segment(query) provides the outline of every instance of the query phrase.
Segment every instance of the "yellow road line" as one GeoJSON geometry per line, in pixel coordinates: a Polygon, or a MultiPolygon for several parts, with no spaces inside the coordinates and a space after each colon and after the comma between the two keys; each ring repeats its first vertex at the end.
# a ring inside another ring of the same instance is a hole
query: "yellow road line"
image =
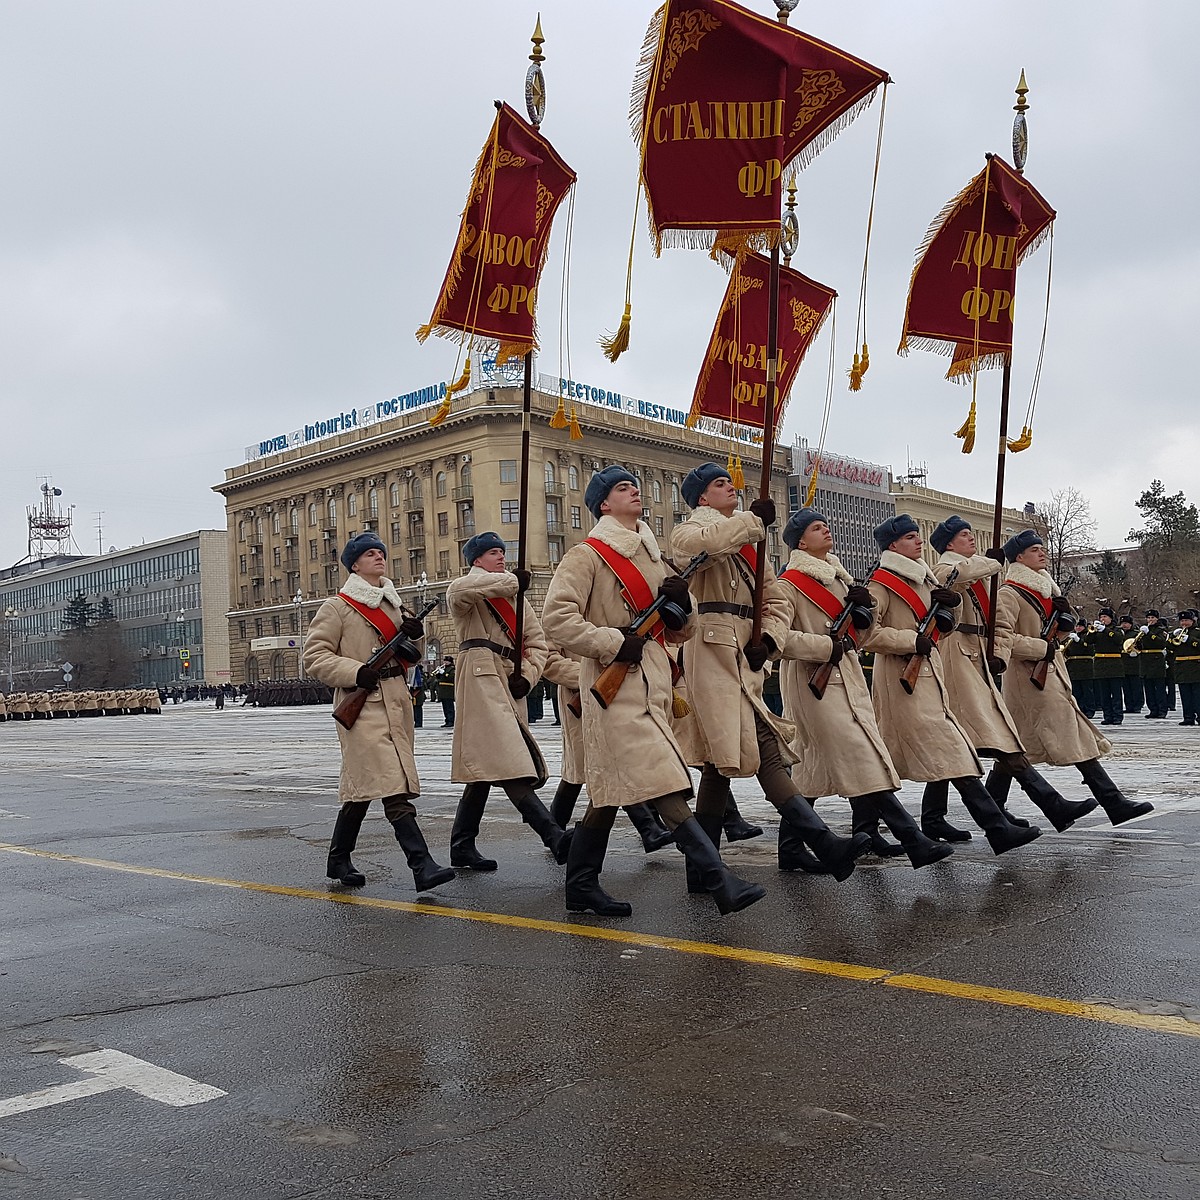
{"type": "Polygon", "coordinates": [[[1192,1038],[1200,1038],[1200,1024],[1181,1017],[1145,1014],[1105,1005],[900,972],[887,969],[671,937],[609,927],[569,923],[425,903],[383,899],[341,891],[323,891],[272,884],[212,877],[61,853],[1,842],[0,851],[144,876],[252,891],[266,894],[432,916],[622,944],[662,949],[793,971],[818,974],[952,998],[1023,1009],[1192,1038]]]}

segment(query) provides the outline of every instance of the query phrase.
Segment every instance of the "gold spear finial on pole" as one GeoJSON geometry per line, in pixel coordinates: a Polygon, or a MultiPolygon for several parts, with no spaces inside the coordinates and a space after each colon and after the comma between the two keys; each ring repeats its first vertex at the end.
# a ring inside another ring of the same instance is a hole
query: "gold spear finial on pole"
{"type": "Polygon", "coordinates": [[[1018,173],[1023,173],[1028,151],[1028,135],[1025,114],[1030,107],[1025,98],[1029,90],[1023,68],[1015,91],[1018,101],[1014,108],[1016,115],[1013,124],[1012,142],[1014,166],[1018,173]]]}
{"type": "Polygon", "coordinates": [[[782,218],[781,239],[781,248],[783,252],[785,265],[790,266],[791,259],[798,247],[799,230],[798,219],[795,212],[796,204],[796,190],[795,173],[788,180],[786,210],[782,218]]]}
{"type": "Polygon", "coordinates": [[[525,86],[525,100],[530,123],[535,127],[539,126],[544,116],[546,96],[545,83],[540,64],[546,59],[541,48],[545,40],[541,26],[539,12],[531,39],[533,49],[529,57],[531,64],[527,71],[525,86]]]}
{"type": "Polygon", "coordinates": [[[776,0],[777,6],[777,19],[780,24],[788,24],[789,18],[792,11],[797,7],[799,0],[776,0]]]}

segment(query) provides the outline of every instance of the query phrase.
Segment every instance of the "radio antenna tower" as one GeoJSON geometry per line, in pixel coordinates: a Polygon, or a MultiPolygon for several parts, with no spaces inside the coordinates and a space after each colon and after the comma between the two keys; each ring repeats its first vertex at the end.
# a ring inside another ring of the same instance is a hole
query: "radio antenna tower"
{"type": "Polygon", "coordinates": [[[53,486],[49,477],[41,477],[42,500],[38,507],[27,507],[28,537],[28,560],[37,560],[70,555],[72,546],[79,550],[72,533],[72,511],[74,506],[68,506],[65,512],[57,500],[62,494],[61,490],[53,486]]]}

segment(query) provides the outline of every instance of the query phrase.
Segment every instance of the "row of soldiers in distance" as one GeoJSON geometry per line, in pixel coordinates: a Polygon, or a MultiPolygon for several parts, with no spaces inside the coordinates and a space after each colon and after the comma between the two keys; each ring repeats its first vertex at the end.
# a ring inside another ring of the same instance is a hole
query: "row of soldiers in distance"
{"type": "Polygon", "coordinates": [[[1180,725],[1197,726],[1196,686],[1200,681],[1200,663],[1192,646],[1191,630],[1195,627],[1197,612],[1188,608],[1179,612],[1177,625],[1172,629],[1157,609],[1147,609],[1139,629],[1130,613],[1118,617],[1112,608],[1102,607],[1092,625],[1080,618],[1064,650],[1075,697],[1081,709],[1090,717],[1102,710],[1102,725],[1122,725],[1124,715],[1140,713],[1144,703],[1147,708],[1146,719],[1166,719],[1168,713],[1176,708],[1176,687],[1182,699],[1183,719],[1180,725]]]}
{"type": "Polygon", "coordinates": [[[463,547],[469,572],[451,583],[446,596],[459,638],[451,779],[464,785],[451,833],[449,869],[433,858],[418,823],[412,706],[402,664],[367,663],[397,632],[411,641],[406,654],[415,662],[423,630],[386,577],[386,548],[375,534],[360,534],[342,550],[348,581],[317,613],[306,640],[305,670],[335,688],[335,703],[357,688],[368,693],[358,724],[338,730],[342,753],[340,807],[328,853],[327,875],[349,887],[367,882],[350,859],[368,803],[379,797],[421,891],[448,883],[456,870],[493,871],[499,865],[476,846],[491,789],[501,790],[566,871],[567,910],[625,917],[632,909],[599,884],[610,831],[619,808],[633,817],[648,851],[673,841],[686,857],[688,891],[710,894],[723,914],[761,900],[764,887],[736,877],[719,855],[734,779],[755,776],[780,816],[779,867],[846,880],[867,851],[906,853],[915,869],[941,861],[971,835],[948,821],[948,795],[953,788],[997,855],[1027,845],[1042,832],[1004,807],[1013,780],[1059,832],[1099,806],[1114,826],[1145,815],[1154,805],[1127,799],[1100,763],[1112,746],[1075,703],[1060,649],[1075,619],[1049,573],[1040,535],[1030,529],[980,556],[968,521],[949,516],[932,535],[940,560],[929,570],[917,524],[904,513],[877,527],[880,564],[865,583],[854,582],[833,553],[835,533],[822,513],[807,508],[790,516],[782,535],[792,554],[779,579],[766,564],[762,634],[753,640],[755,548],[777,516],[772,501],[757,499],[743,512],[727,469],[710,462],[688,474],[681,491],[694,512],[670,536],[679,563],[707,555],[685,582],[644,524],[637,479],[621,466],[609,466],[591,478],[584,499],[596,522],[590,537],[563,555],[539,614],[522,598],[529,581],[506,569],[504,541],[493,532],[478,534],[463,547]],[[523,698],[543,675],[579,699],[580,716],[564,701],[562,779],[549,810],[537,794],[549,773],[525,722],[523,698]],[[1034,765],[1075,766],[1091,796],[1069,802],[1034,765]],[[835,794],[850,799],[852,833],[835,835],[814,808],[817,799],[835,794]],[[762,698],[768,663],[781,668],[784,716],[773,714],[762,698]],[[897,799],[902,779],[924,784],[919,823],[897,799]],[[860,645],[874,652],[874,687],[869,693],[858,658],[860,645]],[[996,612],[991,612],[986,582],[1007,564],[996,612]],[[625,680],[603,703],[596,693],[614,668],[625,680]],[[584,784],[589,801],[581,822],[566,829],[584,784]],[[988,625],[996,622],[995,657],[987,656],[988,625]],[[523,603],[523,638],[517,638],[515,603],[523,603]],[[880,821],[899,839],[898,849],[879,833],[880,821]],[[823,692],[814,685],[818,670],[828,675],[823,692]],[[994,760],[986,782],[981,757],[994,760]]]}
{"type": "Polygon", "coordinates": [[[162,699],[157,688],[96,691],[82,690],[78,691],[58,690],[46,692],[15,692],[0,696],[0,720],[25,720],[161,713],[162,699]]]}

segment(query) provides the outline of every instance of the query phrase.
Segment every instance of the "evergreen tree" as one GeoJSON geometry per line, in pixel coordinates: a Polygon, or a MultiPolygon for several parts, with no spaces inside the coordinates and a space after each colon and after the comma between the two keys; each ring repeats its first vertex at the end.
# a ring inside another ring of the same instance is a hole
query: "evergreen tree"
{"type": "Polygon", "coordinates": [[[96,609],[88,599],[85,593],[78,591],[69,603],[62,620],[62,628],[67,631],[85,631],[93,625],[96,619],[96,609]]]}
{"type": "Polygon", "coordinates": [[[1153,480],[1150,488],[1143,492],[1136,503],[1145,524],[1129,531],[1129,539],[1140,547],[1134,566],[1135,586],[1145,605],[1162,607],[1173,602],[1184,607],[1192,600],[1192,591],[1200,582],[1200,515],[1195,504],[1189,503],[1182,491],[1168,496],[1161,480],[1153,480]]]}
{"type": "Polygon", "coordinates": [[[1110,597],[1119,596],[1129,596],[1129,568],[1111,549],[1104,549],[1100,560],[1087,566],[1086,570],[1095,577],[1096,586],[1100,593],[1110,597]]]}

